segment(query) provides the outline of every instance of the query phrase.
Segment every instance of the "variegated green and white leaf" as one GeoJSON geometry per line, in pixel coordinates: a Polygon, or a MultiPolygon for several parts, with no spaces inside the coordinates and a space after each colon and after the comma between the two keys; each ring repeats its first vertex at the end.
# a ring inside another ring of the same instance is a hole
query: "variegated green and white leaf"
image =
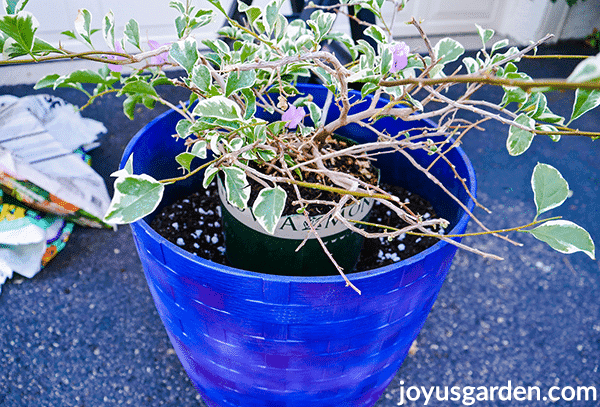
{"type": "Polygon", "coordinates": [[[436,57],[442,65],[456,60],[465,52],[465,48],[457,41],[453,39],[449,38],[444,38],[437,43],[434,48],[434,52],[436,57]]]}
{"type": "MultiPolygon", "coordinates": [[[[530,146],[534,137],[534,133],[516,126],[512,124],[509,129],[509,135],[506,143],[507,149],[510,155],[515,156],[519,155],[526,151],[530,146]]],[[[522,112],[515,120],[515,122],[531,129],[533,129],[535,125],[535,121],[522,112]]]]}
{"type": "Polygon", "coordinates": [[[194,66],[198,58],[197,44],[196,41],[193,37],[188,37],[184,39],[173,43],[170,49],[169,54],[170,57],[187,71],[188,74],[191,74],[194,66]]]}
{"type": "Polygon", "coordinates": [[[581,62],[580,62],[567,79],[568,82],[585,82],[592,81],[600,79],[600,56],[596,55],[598,56],[589,57],[581,62]]]}
{"type": "Polygon", "coordinates": [[[232,120],[241,119],[242,116],[240,107],[234,102],[222,96],[215,96],[207,99],[199,101],[193,111],[194,116],[211,117],[227,120],[232,120]]]}
{"type": "Polygon", "coordinates": [[[92,42],[90,37],[92,33],[91,24],[92,16],[90,12],[86,9],[80,9],[77,17],[74,23],[77,32],[84,40],[89,46],[93,48],[92,42]]]}
{"type": "Polygon", "coordinates": [[[260,191],[257,198],[254,203],[252,209],[254,215],[258,223],[270,234],[274,234],[277,225],[281,217],[285,204],[287,196],[286,192],[281,187],[277,186],[273,188],[265,188],[260,191]]]}
{"type": "Polygon", "coordinates": [[[207,188],[214,178],[219,171],[219,168],[214,167],[213,163],[206,168],[204,172],[203,185],[204,188],[207,188]]]}
{"type": "Polygon", "coordinates": [[[153,212],[157,207],[161,200],[164,192],[164,185],[145,173],[141,175],[131,175],[117,178],[114,185],[114,195],[104,218],[105,222],[111,224],[126,224],[134,222],[153,212]]]}
{"type": "Polygon", "coordinates": [[[571,117],[568,124],[574,120],[578,118],[587,112],[599,106],[600,104],[600,90],[593,90],[577,89],[571,117]]]}
{"type": "Polygon", "coordinates": [[[547,243],[554,249],[562,253],[568,254],[581,251],[588,255],[591,259],[595,260],[595,245],[589,233],[583,228],[572,222],[564,220],[551,220],[531,230],[525,231],[531,234],[536,238],[547,243]]]}
{"type": "Polygon", "coordinates": [[[536,217],[545,212],[561,205],[567,199],[569,192],[569,187],[567,182],[556,168],[546,164],[538,163],[534,169],[531,180],[531,184],[534,195],[534,200],[536,205],[537,211],[536,217]]]}
{"type": "Polygon", "coordinates": [[[483,45],[485,48],[485,45],[493,36],[495,32],[493,29],[484,29],[476,23],[475,25],[477,29],[483,45]]]}
{"type": "Polygon", "coordinates": [[[230,73],[227,79],[225,96],[228,97],[233,93],[241,89],[249,88],[253,86],[256,80],[256,72],[253,70],[248,70],[246,71],[234,71],[230,73]]]}
{"type": "Polygon", "coordinates": [[[115,26],[114,15],[112,11],[109,11],[105,16],[103,20],[102,31],[104,39],[107,45],[114,51],[115,38],[114,33],[115,26]]]}
{"type": "Polygon", "coordinates": [[[201,140],[196,142],[192,145],[191,154],[199,158],[204,159],[207,157],[207,142],[203,140],[201,140]]]}
{"type": "MultiPolygon", "coordinates": [[[[18,44],[18,46],[28,53],[32,51],[35,41],[35,32],[37,31],[39,24],[36,18],[31,13],[24,11],[20,11],[14,15],[7,15],[0,17],[0,32],[4,33],[18,44]]],[[[7,40],[5,43],[2,51],[7,52],[7,46],[10,42],[7,40]]]]}
{"type": "Polygon", "coordinates": [[[129,157],[123,169],[118,170],[113,172],[110,176],[113,177],[125,177],[129,175],[133,175],[133,152],[129,157]]]}
{"type": "Polygon", "coordinates": [[[245,209],[250,196],[250,187],[247,180],[245,172],[239,168],[235,167],[226,167],[221,169],[225,175],[225,186],[227,194],[227,201],[241,210],[245,209]]]}
{"type": "Polygon", "coordinates": [[[134,45],[136,48],[141,50],[140,41],[140,31],[138,22],[134,19],[130,19],[126,25],[124,29],[124,36],[130,44],[134,45]]]}

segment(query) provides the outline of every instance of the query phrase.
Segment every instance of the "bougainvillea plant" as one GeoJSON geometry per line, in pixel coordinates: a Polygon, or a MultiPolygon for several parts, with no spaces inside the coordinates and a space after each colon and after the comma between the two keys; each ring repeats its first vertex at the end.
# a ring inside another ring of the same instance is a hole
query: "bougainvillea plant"
{"type": "MultiPolygon", "coordinates": [[[[324,161],[340,156],[367,156],[394,152],[408,156],[410,150],[423,149],[445,161],[439,145],[422,136],[425,130],[416,126],[410,133],[390,134],[373,129],[372,122],[388,115],[409,123],[434,118],[438,127],[426,130],[429,136],[444,136],[444,144],[455,145],[473,129],[492,119],[507,125],[506,149],[513,156],[523,154],[537,137],[550,137],[557,143],[563,134],[597,138],[600,133],[578,131],[570,127],[573,121],[600,104],[600,56],[584,58],[566,80],[536,81],[519,69],[516,63],[552,36],[547,36],[525,48],[509,47],[508,39],[492,42],[494,31],[476,26],[483,46],[476,56],[464,57],[465,48],[455,39],[447,38],[431,43],[415,18],[409,22],[422,37],[425,54],[413,53],[406,44],[392,37],[393,27],[405,2],[393,0],[394,14],[392,23],[386,22],[382,10],[385,0],[341,0],[339,7],[316,8],[309,19],[289,21],[281,12],[283,0],[273,0],[263,8],[237,3],[245,23],[231,19],[219,0],[209,0],[210,8],[197,8],[188,0],[172,0],[169,5],[180,12],[174,23],[177,40],[168,44],[142,40],[136,20],[126,22],[124,32],[116,32],[113,12],[108,12],[95,29],[90,11],[80,9],[73,30],[62,33],[85,44],[90,50],[75,53],[37,37],[38,22],[24,7],[28,0],[4,1],[6,14],[0,18],[0,47],[4,53],[0,65],[77,58],[99,62],[98,70],[76,70],[67,75],[49,74],[36,83],[35,89],[68,87],[82,90],[92,100],[112,92],[124,96],[123,110],[131,118],[138,104],[152,108],[158,101],[182,114],[175,131],[188,150],[173,158],[173,164],[181,168],[181,178],[157,180],[146,174],[133,174],[132,156],[123,170],[116,171],[115,193],[105,221],[116,224],[131,223],[154,211],[162,198],[164,186],[203,171],[204,187],[221,173],[230,203],[245,210],[250,198],[249,179],[256,181],[261,187],[251,211],[268,234],[273,232],[288,197],[281,184],[329,190],[343,197],[327,203],[330,213],[353,230],[369,237],[393,237],[412,231],[426,233],[486,256],[497,258],[451,240],[435,229],[448,223],[443,219],[425,219],[406,212],[398,199],[352,175],[323,166],[324,161]],[[409,224],[399,231],[382,226],[380,233],[368,233],[339,214],[345,204],[362,196],[380,200],[409,224]],[[374,130],[379,136],[378,142],[350,146],[341,151],[325,152],[320,148],[331,134],[351,122],[374,130]],[[372,41],[354,40],[346,34],[331,31],[338,12],[347,14],[350,5],[356,14],[362,7],[374,13],[380,24],[366,26],[365,33],[372,41]],[[557,89],[575,90],[575,101],[570,119],[553,113],[548,106],[545,92],[557,89]],[[324,107],[314,104],[310,95],[301,95],[295,86],[300,78],[316,77],[329,91],[324,107]],[[171,85],[189,89],[189,101],[175,106],[158,93],[157,85],[171,85]],[[505,93],[501,100],[474,100],[472,95],[485,84],[501,86],[505,93]],[[226,21],[217,39],[205,39],[201,29],[218,15],[226,21]],[[326,46],[335,40],[345,46],[353,61],[344,65],[326,46]],[[350,114],[350,108],[369,94],[373,102],[360,112],[350,114]],[[268,122],[256,116],[257,108],[278,114],[281,119],[268,122]],[[325,184],[310,183],[302,179],[301,173],[318,172],[325,184]],[[467,84],[458,97],[449,97],[445,90],[456,84],[467,84]],[[167,67],[181,67],[181,76],[172,79],[164,73],[167,67]],[[476,113],[480,119],[470,123],[460,116],[461,110],[476,113]],[[338,119],[328,120],[328,109],[334,105],[340,110],[338,119]],[[360,97],[348,95],[350,87],[360,88],[360,97]],[[209,158],[209,162],[195,166],[195,160],[209,158]],[[386,100],[385,108],[375,107],[379,100],[386,100]]],[[[594,258],[595,246],[588,232],[570,221],[554,218],[540,220],[539,215],[564,203],[570,191],[566,180],[551,165],[538,164],[531,178],[537,212],[531,223],[513,228],[530,234],[563,253],[582,251],[594,258]]],[[[293,200],[300,214],[313,203],[296,190],[293,200]]],[[[495,232],[482,225],[485,232],[495,232]]]]}

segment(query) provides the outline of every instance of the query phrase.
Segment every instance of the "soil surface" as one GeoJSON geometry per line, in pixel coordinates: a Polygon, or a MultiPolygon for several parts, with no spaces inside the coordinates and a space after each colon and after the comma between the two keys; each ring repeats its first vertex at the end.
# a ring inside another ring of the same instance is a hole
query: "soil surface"
{"type": "MultiPolygon", "coordinates": [[[[165,208],[154,219],[151,224],[152,228],[168,240],[193,254],[227,266],[222,228],[221,213],[216,185],[214,181],[206,190],[199,191],[165,208]]],[[[436,238],[414,236],[406,234],[397,237],[390,241],[386,238],[366,239],[355,271],[364,271],[388,265],[415,255],[438,242],[436,238]]],[[[425,219],[436,216],[433,206],[423,198],[399,187],[382,184],[381,188],[395,195],[405,202],[414,213],[419,214],[425,219]]],[[[376,202],[372,210],[370,220],[374,223],[383,224],[398,228],[405,226],[404,222],[384,205],[376,202]]],[[[376,232],[378,228],[366,227],[367,231],[376,232]]]]}

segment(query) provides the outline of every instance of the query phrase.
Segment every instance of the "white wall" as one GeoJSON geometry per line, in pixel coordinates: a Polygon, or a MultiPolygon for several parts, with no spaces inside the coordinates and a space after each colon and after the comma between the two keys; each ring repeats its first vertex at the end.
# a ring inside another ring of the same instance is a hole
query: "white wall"
{"type": "MultiPolygon", "coordinates": [[[[530,40],[539,38],[548,32],[563,32],[566,37],[591,29],[600,19],[600,0],[585,0],[570,10],[564,0],[553,3],[548,0],[408,0],[405,10],[397,14],[394,36],[406,40],[414,51],[425,51],[415,28],[403,23],[413,17],[423,21],[422,25],[434,44],[438,37],[450,35],[457,38],[468,48],[477,48],[481,45],[476,34],[475,23],[487,28],[494,28],[501,38],[508,36],[516,43],[525,44],[530,40]]],[[[86,50],[85,46],[60,34],[61,31],[71,30],[79,8],[87,8],[93,15],[92,26],[100,28],[103,16],[111,9],[114,13],[117,27],[115,33],[117,39],[122,38],[123,27],[130,18],[136,18],[139,22],[143,46],[147,46],[146,39],[152,39],[162,43],[173,41],[176,37],[173,21],[178,12],[168,7],[169,0],[31,0],[26,8],[38,18],[40,25],[38,35],[56,45],[60,40],[66,49],[77,51],[86,50]]],[[[80,62],[33,64],[16,67],[0,67],[0,84],[33,83],[50,72],[62,74],[84,67],[96,67],[95,63],[80,62]]],[[[215,38],[216,32],[223,22],[222,17],[200,31],[196,38],[215,38]]],[[[341,16],[336,23],[336,30],[349,31],[347,18],[341,16]]],[[[99,46],[104,46],[102,35],[98,32],[93,38],[99,46]]],[[[204,7],[212,7],[206,0],[196,0],[194,4],[204,7]]],[[[255,0],[254,5],[264,5],[270,0],[255,0]]],[[[391,20],[392,8],[387,5],[387,20],[391,20]]],[[[285,2],[284,15],[290,12],[289,2],[285,2]]],[[[229,10],[232,0],[225,0],[225,9],[229,10]]]]}
{"type": "Polygon", "coordinates": [[[581,38],[585,37],[591,33],[594,27],[600,30],[600,0],[587,0],[585,1],[579,0],[574,6],[569,9],[563,26],[560,34],[560,38],[564,39],[581,38]]]}

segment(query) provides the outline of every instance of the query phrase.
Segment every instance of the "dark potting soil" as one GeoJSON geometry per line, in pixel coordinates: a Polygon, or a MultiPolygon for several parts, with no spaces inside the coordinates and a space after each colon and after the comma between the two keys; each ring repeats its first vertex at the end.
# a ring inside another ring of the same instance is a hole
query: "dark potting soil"
{"type": "MultiPolygon", "coordinates": [[[[228,265],[225,255],[224,238],[222,232],[221,212],[216,184],[214,182],[205,190],[199,191],[165,208],[152,221],[151,226],[155,231],[168,240],[193,254],[224,265],[228,265]]],[[[429,237],[422,237],[405,234],[395,238],[390,241],[386,238],[365,239],[356,271],[364,271],[391,264],[417,254],[435,244],[439,240],[429,237]]],[[[414,213],[419,214],[425,219],[436,216],[433,206],[423,198],[399,187],[382,184],[381,188],[399,197],[414,213]]],[[[375,201],[370,220],[374,223],[383,224],[398,228],[405,226],[404,222],[394,213],[384,205],[375,201]]],[[[365,229],[370,232],[376,232],[381,230],[370,226],[365,229]]]]}

